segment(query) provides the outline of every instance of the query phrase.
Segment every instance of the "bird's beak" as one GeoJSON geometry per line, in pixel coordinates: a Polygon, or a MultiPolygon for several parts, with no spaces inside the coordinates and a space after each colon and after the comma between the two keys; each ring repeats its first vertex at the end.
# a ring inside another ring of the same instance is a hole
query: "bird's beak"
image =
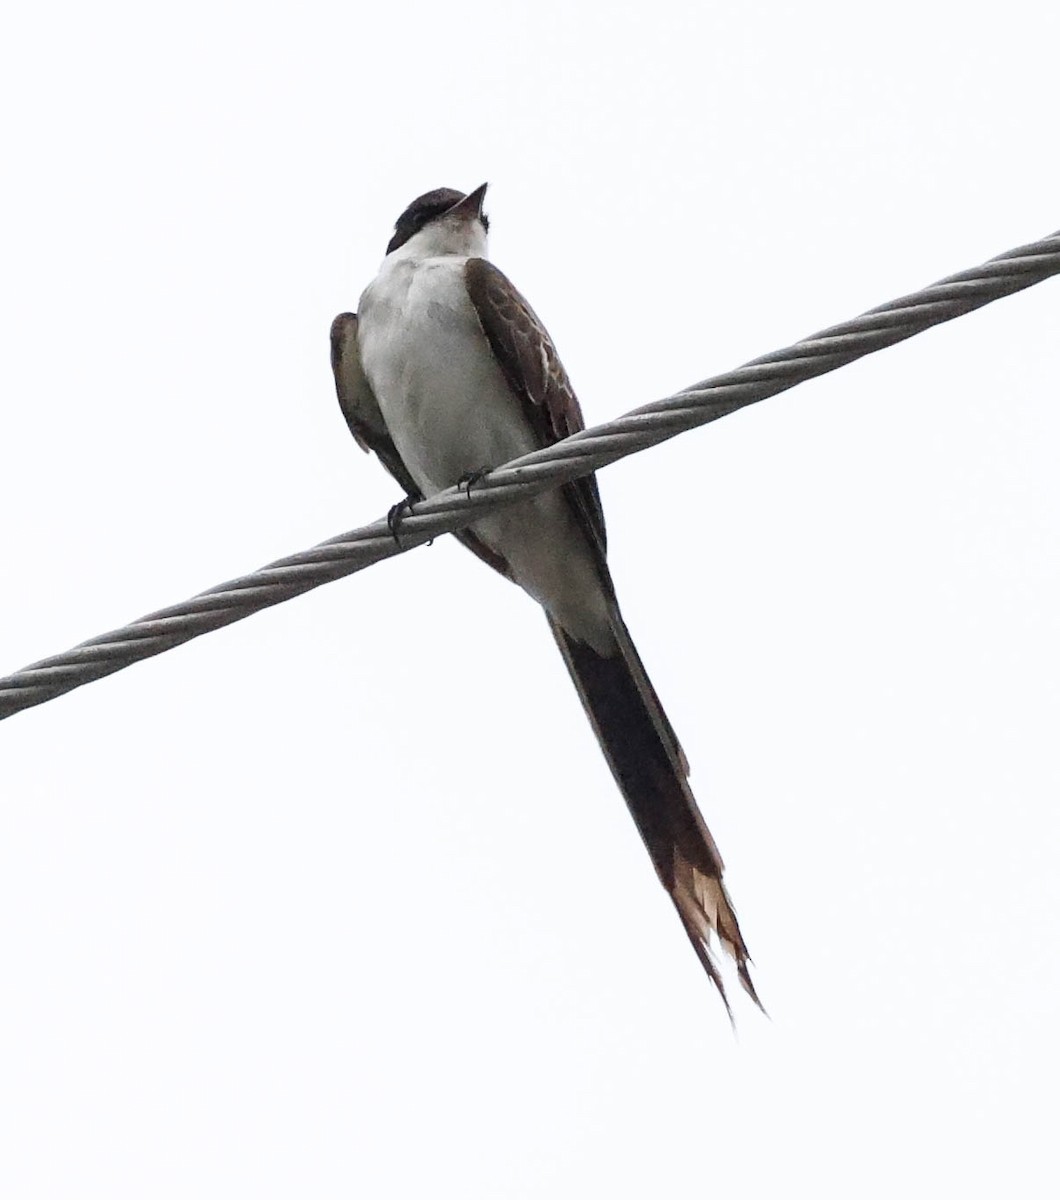
{"type": "Polygon", "coordinates": [[[485,195],[488,187],[488,183],[484,183],[455,204],[446,212],[447,216],[454,215],[468,219],[475,219],[481,217],[485,195]]]}

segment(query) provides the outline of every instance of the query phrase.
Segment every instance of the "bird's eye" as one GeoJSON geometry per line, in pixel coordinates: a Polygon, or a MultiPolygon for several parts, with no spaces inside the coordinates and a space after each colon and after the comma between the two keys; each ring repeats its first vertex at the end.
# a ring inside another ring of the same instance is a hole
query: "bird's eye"
{"type": "Polygon", "coordinates": [[[483,213],[480,216],[481,222],[485,231],[488,232],[490,223],[490,220],[487,214],[483,213]]]}

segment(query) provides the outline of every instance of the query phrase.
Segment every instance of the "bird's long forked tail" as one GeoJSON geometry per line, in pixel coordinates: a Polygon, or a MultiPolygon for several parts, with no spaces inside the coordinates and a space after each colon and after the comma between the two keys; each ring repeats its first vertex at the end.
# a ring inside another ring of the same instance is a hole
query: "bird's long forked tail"
{"type": "Polygon", "coordinates": [[[689,787],[687,762],[617,608],[614,613],[615,653],[604,655],[567,634],[550,616],[548,620],[599,742],[663,884],[671,898],[701,965],[719,992],[731,1019],[732,1012],[712,945],[715,935],[735,964],[740,983],[759,1008],[763,1008],[750,977],[750,958],[723,880],[723,862],[689,787]]]}

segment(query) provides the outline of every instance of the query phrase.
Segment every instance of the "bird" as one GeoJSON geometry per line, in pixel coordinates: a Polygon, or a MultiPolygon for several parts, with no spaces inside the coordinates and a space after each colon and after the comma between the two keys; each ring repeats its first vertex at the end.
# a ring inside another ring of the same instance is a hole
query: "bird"
{"type": "MultiPolygon", "coordinates": [[[[379,271],[360,297],[357,312],[337,315],[331,327],[331,358],[339,404],[352,436],[364,451],[373,451],[404,491],[409,505],[462,482],[468,486],[490,469],[584,429],[582,411],[552,339],[528,302],[487,256],[488,216],[483,209],[487,183],[469,193],[439,187],[415,198],[398,217],[379,271]]],[[[623,620],[608,564],[604,516],[594,474],[481,517],[455,536],[484,562],[521,587],[541,606],[615,780],[697,957],[732,1018],[732,1010],[713,945],[715,936],[734,964],[743,989],[762,1008],[750,974],[750,958],[723,878],[724,864],[690,788],[688,762],[623,620]]]]}

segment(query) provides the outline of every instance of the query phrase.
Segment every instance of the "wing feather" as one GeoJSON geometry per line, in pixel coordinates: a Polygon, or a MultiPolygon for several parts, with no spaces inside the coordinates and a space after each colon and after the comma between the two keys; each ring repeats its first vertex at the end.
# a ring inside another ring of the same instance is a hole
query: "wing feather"
{"type": "Polygon", "coordinates": [[[365,452],[374,451],[389,472],[412,499],[423,499],[422,494],[404,464],[391,438],[378,403],[363,369],[357,342],[357,316],[351,312],[337,315],[331,326],[331,360],[340,407],[355,441],[365,452]]]}
{"type": "MultiPolygon", "coordinates": [[[[585,428],[581,408],[549,333],[523,296],[500,270],[483,258],[469,258],[465,267],[465,286],[494,356],[515,394],[523,401],[525,412],[543,445],[550,445],[585,428]]],[[[564,487],[580,513],[603,567],[606,549],[606,533],[603,512],[595,476],[591,474],[564,487]]]]}

